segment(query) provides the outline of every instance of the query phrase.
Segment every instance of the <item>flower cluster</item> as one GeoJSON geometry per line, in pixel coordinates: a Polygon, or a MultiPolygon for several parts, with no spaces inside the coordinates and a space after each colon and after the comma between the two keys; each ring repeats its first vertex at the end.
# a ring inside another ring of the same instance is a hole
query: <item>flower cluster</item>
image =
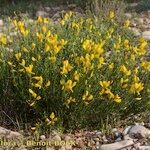
{"type": "MultiPolygon", "coordinates": [[[[17,34],[11,34],[10,39],[15,42],[10,42],[6,33],[0,34],[0,48],[2,64],[0,61],[1,68],[6,66],[9,71],[5,75],[10,77],[10,82],[15,89],[10,89],[11,95],[18,95],[18,99],[20,99],[20,103],[24,102],[32,109],[38,110],[41,117],[44,118],[47,125],[54,125],[56,122],[65,120],[66,114],[76,114],[77,111],[85,112],[85,110],[92,113],[94,106],[95,112],[106,113],[104,109],[112,107],[112,111],[117,112],[122,111],[122,108],[128,109],[132,105],[139,104],[137,99],[141,101],[139,106],[143,108],[148,104],[150,96],[150,83],[148,79],[150,71],[150,63],[144,60],[147,50],[147,42],[145,39],[141,38],[135,42],[128,34],[128,26],[131,24],[129,20],[125,21],[122,27],[119,27],[115,21],[115,15],[113,11],[111,11],[107,19],[99,22],[97,18],[82,18],[71,12],[65,14],[62,20],[57,25],[53,25],[48,18],[37,17],[39,18],[32,23],[25,24],[24,21],[12,20],[14,27],[14,32],[17,34]],[[11,54],[7,49],[12,49],[11,54]],[[18,94],[15,90],[19,91],[18,94]]],[[[7,69],[2,69],[3,73],[7,69]]]]}

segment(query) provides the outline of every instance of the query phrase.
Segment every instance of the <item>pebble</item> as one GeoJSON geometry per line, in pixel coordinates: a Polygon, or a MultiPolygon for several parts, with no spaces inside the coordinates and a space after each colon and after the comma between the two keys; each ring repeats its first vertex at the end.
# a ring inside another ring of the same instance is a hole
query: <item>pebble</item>
{"type": "Polygon", "coordinates": [[[132,14],[130,13],[125,13],[125,16],[129,19],[133,18],[132,17],[132,14]]]}
{"type": "Polygon", "coordinates": [[[132,127],[129,131],[129,136],[132,138],[139,138],[137,139],[141,138],[144,138],[149,136],[150,134],[150,130],[141,125],[136,125],[132,127]]]}
{"type": "Polygon", "coordinates": [[[139,30],[140,29],[134,28],[129,29],[136,35],[134,36],[140,36],[141,34],[139,30]]]}
{"type": "Polygon", "coordinates": [[[133,127],[131,126],[127,126],[123,132],[124,135],[126,135],[130,132],[128,131],[133,127]]]}
{"type": "Polygon", "coordinates": [[[45,9],[48,13],[51,9],[50,7],[45,7],[45,9]]]}
{"type": "Polygon", "coordinates": [[[42,140],[46,139],[45,135],[41,135],[40,138],[42,140]]]}
{"type": "Polygon", "coordinates": [[[0,20],[0,26],[1,28],[4,24],[3,20],[1,18],[0,20]]]}
{"type": "Polygon", "coordinates": [[[123,141],[117,142],[110,144],[105,144],[101,145],[100,149],[103,150],[114,150],[121,149],[125,147],[130,146],[134,144],[133,140],[125,140],[123,141]]]}
{"type": "Polygon", "coordinates": [[[61,141],[61,137],[59,135],[55,135],[52,139],[52,140],[57,141],[61,141]]]}
{"type": "Polygon", "coordinates": [[[142,32],[142,35],[145,39],[150,40],[150,30],[142,32]]]}
{"type": "Polygon", "coordinates": [[[0,138],[3,137],[7,138],[8,139],[16,139],[24,137],[20,134],[20,133],[9,130],[2,127],[0,127],[0,138]]]}
{"type": "Polygon", "coordinates": [[[37,11],[36,14],[37,18],[39,16],[43,17],[47,17],[48,15],[48,13],[44,11],[37,11]]]}

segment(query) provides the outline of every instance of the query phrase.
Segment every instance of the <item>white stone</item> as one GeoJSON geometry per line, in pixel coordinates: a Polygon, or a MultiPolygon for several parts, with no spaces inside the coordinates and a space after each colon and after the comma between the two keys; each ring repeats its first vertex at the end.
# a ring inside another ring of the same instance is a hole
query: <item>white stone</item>
{"type": "Polygon", "coordinates": [[[141,146],[140,145],[139,150],[150,150],[150,146],[141,146]]]}
{"type": "Polygon", "coordinates": [[[132,127],[129,131],[129,136],[132,138],[144,138],[150,136],[150,130],[141,125],[136,125],[132,127]]]}
{"type": "Polygon", "coordinates": [[[124,148],[128,146],[130,146],[134,144],[133,140],[126,140],[122,141],[110,144],[105,144],[101,145],[100,150],[115,150],[124,148]]]}
{"type": "Polygon", "coordinates": [[[0,19],[0,27],[4,25],[4,23],[2,19],[0,19]]]}
{"type": "Polygon", "coordinates": [[[127,126],[123,132],[124,135],[126,135],[130,132],[128,131],[133,127],[131,126],[127,126]]]}
{"type": "Polygon", "coordinates": [[[61,141],[61,137],[59,135],[55,135],[52,139],[55,141],[61,141]]]}
{"type": "Polygon", "coordinates": [[[143,18],[139,18],[137,19],[138,23],[143,24],[144,21],[143,18]]]}
{"type": "Polygon", "coordinates": [[[4,137],[8,139],[21,138],[23,137],[20,133],[9,130],[2,127],[0,127],[0,137],[4,137]]]}
{"type": "Polygon", "coordinates": [[[44,11],[37,11],[36,13],[36,17],[37,16],[45,17],[48,16],[48,13],[44,11]]]}
{"type": "Polygon", "coordinates": [[[55,148],[53,147],[47,147],[46,150],[55,150],[55,148]]]}
{"type": "Polygon", "coordinates": [[[146,31],[145,30],[142,34],[142,35],[145,39],[150,40],[150,30],[146,31]]]}
{"type": "Polygon", "coordinates": [[[41,135],[40,138],[42,140],[46,139],[45,135],[41,135]]]}
{"type": "Polygon", "coordinates": [[[45,9],[48,13],[51,9],[50,7],[45,7],[45,9]]]}
{"type": "Polygon", "coordinates": [[[125,16],[130,19],[132,18],[132,17],[131,13],[125,13],[125,16]]]}

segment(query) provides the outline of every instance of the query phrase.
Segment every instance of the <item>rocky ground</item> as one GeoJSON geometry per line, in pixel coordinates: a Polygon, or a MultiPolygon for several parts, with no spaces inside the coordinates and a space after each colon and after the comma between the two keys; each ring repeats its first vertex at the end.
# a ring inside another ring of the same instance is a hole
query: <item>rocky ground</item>
{"type": "MultiPolygon", "coordinates": [[[[150,150],[150,120],[147,120],[147,123],[137,124],[129,126],[125,128],[113,128],[109,135],[105,134],[100,131],[77,131],[72,133],[62,134],[55,131],[50,135],[40,135],[37,142],[30,137],[20,133],[16,132],[0,127],[0,150],[5,150],[3,149],[11,150],[9,149],[16,150],[30,150],[34,149],[39,150],[58,150],[56,149],[63,150],[104,150],[150,150]],[[37,143],[40,144],[42,146],[37,146],[37,143]]],[[[149,43],[149,53],[146,59],[150,61],[150,11],[147,11],[140,14],[130,13],[125,14],[127,18],[131,20],[130,30],[135,34],[135,36],[142,37],[146,38],[149,43]]],[[[56,7],[54,8],[46,7],[43,9],[36,12],[36,15],[38,16],[51,17],[55,24],[60,19],[62,11],[69,10],[76,11],[80,15],[82,15],[82,10],[74,5],[70,5],[67,7],[56,7]]],[[[0,32],[6,28],[6,24],[4,20],[0,19],[0,32]]],[[[26,16],[29,14],[21,14],[26,16]]]]}
{"type": "Polygon", "coordinates": [[[8,130],[4,128],[0,127],[0,139],[1,137],[0,144],[0,150],[5,150],[3,149],[11,150],[9,149],[16,150],[33,150],[31,149],[38,150],[111,150],[149,150],[150,148],[150,123],[146,123],[144,124],[138,124],[126,127],[125,129],[120,129],[114,128],[109,135],[104,134],[100,131],[96,130],[97,131],[77,131],[73,133],[62,134],[58,132],[54,131],[48,136],[42,135],[40,135],[38,140],[32,139],[31,137],[25,136],[22,134],[8,130]]]}

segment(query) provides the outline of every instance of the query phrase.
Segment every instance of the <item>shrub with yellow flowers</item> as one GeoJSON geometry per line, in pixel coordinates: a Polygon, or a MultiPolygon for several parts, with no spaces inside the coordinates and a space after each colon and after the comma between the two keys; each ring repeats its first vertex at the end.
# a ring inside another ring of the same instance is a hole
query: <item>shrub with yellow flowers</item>
{"type": "Polygon", "coordinates": [[[101,120],[105,120],[109,116],[115,113],[125,117],[131,113],[137,113],[144,110],[149,110],[150,92],[150,84],[149,80],[150,72],[150,63],[145,60],[147,49],[147,42],[144,38],[136,39],[133,34],[128,31],[129,20],[125,21],[124,26],[119,26],[115,20],[115,14],[111,11],[108,17],[103,19],[80,17],[71,12],[66,13],[63,18],[58,24],[54,24],[47,18],[38,17],[38,19],[32,23],[27,23],[22,20],[9,20],[13,24],[13,28],[9,29],[9,33],[0,34],[0,84],[1,90],[0,95],[2,99],[0,103],[2,106],[7,105],[1,109],[11,108],[17,116],[21,116],[25,122],[41,122],[48,127],[61,125],[65,128],[93,127],[97,127],[97,124],[101,125],[101,120]],[[9,35],[10,31],[14,33],[9,35]]]}

